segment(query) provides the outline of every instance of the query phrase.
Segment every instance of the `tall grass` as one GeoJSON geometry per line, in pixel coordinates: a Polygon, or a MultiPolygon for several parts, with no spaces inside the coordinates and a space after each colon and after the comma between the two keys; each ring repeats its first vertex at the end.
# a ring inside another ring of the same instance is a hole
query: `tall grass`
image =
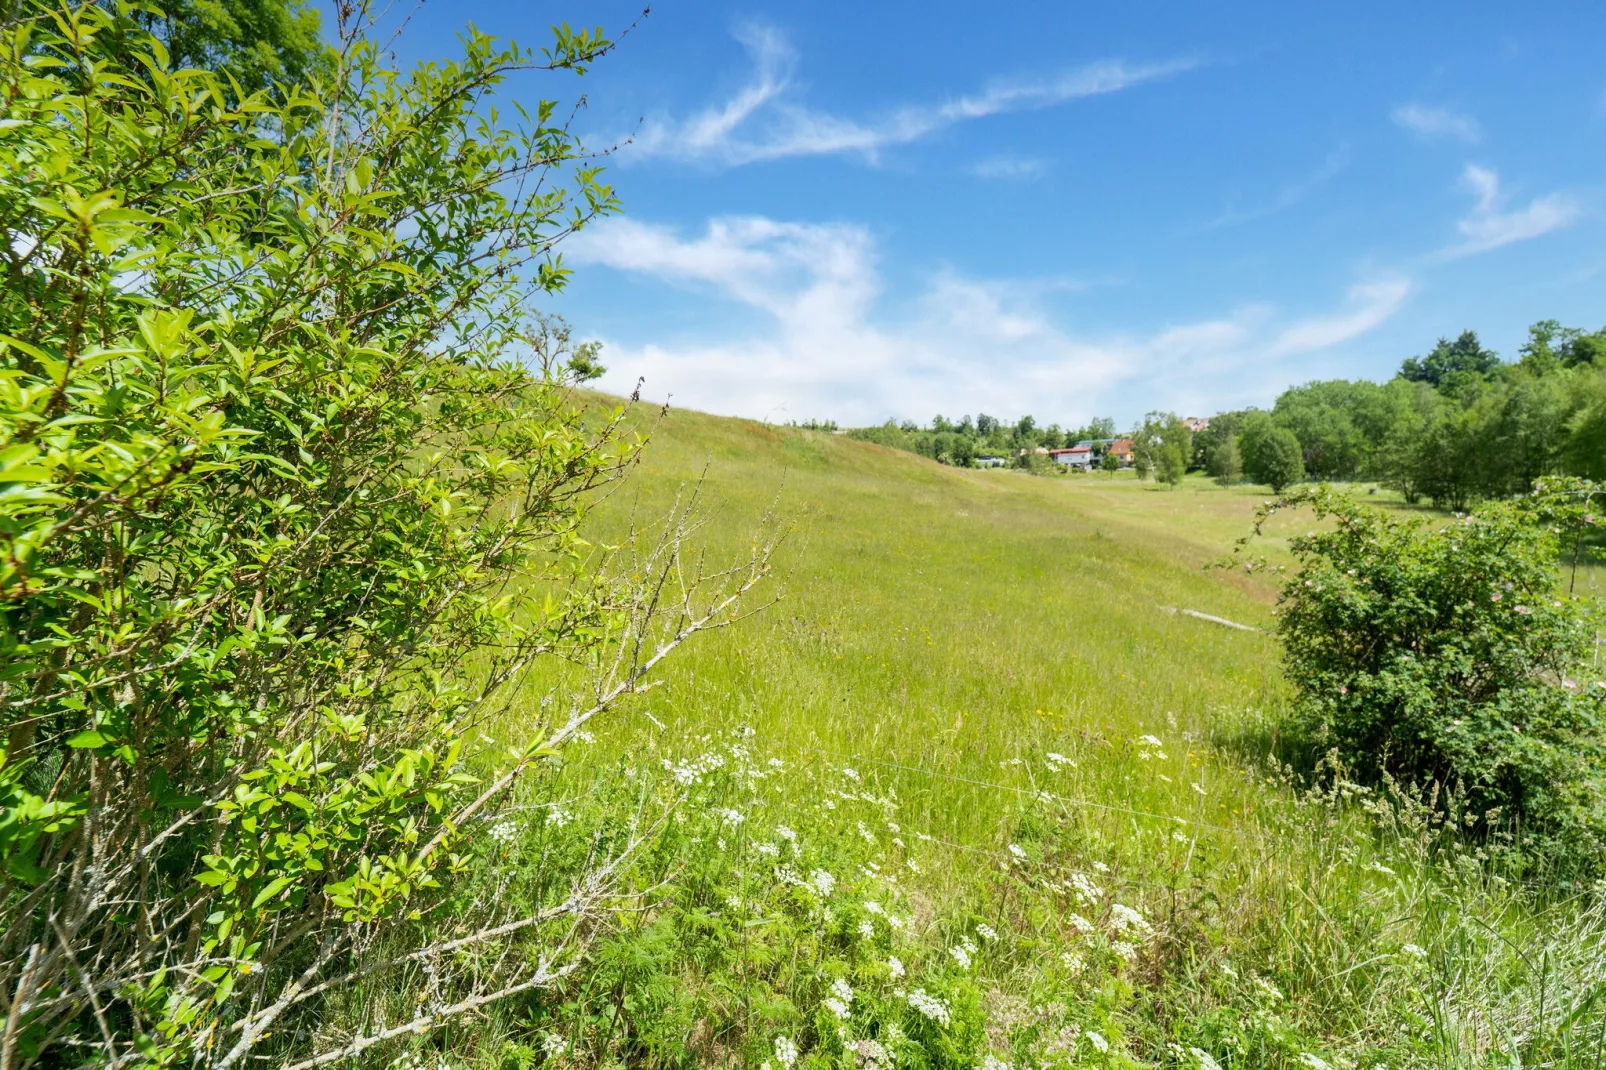
{"type": "Polygon", "coordinates": [[[702,533],[710,553],[735,552],[776,495],[796,524],[776,607],[686,653],[653,690],[550,779],[531,803],[605,826],[626,783],[662,797],[677,815],[637,875],[651,905],[623,918],[583,981],[487,1031],[471,1049],[579,1064],[775,1065],[774,1036],[799,1044],[803,1061],[874,1064],[875,1050],[853,1046],[922,1024],[896,993],[920,982],[956,1007],[952,1052],[909,1048],[905,1062],[998,1058],[1022,1065],[1585,1067],[1601,1065],[1606,1037],[1606,958],[1600,890],[1555,888],[1508,872],[1409,791],[1368,792],[1329,767],[1311,779],[1277,763],[1273,737],[1284,699],[1274,639],[1167,610],[1190,609],[1261,627],[1268,621],[1273,592],[1261,577],[1202,569],[1245,531],[1260,494],[1190,481],[1177,492],[1106,476],[1053,478],[946,469],[911,456],[826,434],[676,412],[663,425],[642,474],[594,536],[605,543],[703,472],[719,506],[702,533]],[[858,992],[851,1022],[820,1018],[834,980],[858,992]],[[825,897],[791,884],[779,865],[831,873],[837,883],[825,897]],[[892,932],[864,904],[879,903],[908,923],[892,932]],[[1127,931],[1117,903],[1134,908],[1151,929],[1127,931]],[[899,957],[908,977],[887,976],[887,956],[899,957]],[[952,950],[975,946],[963,970],[952,950]]]}

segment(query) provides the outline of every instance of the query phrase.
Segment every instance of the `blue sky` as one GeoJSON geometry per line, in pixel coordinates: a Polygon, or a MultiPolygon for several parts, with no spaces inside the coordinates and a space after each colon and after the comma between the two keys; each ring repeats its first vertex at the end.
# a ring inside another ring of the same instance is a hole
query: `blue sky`
{"type": "MultiPolygon", "coordinates": [[[[1272,401],[1284,386],[1323,377],[1386,377],[1404,359],[1469,326],[1508,358],[1540,317],[1596,329],[1606,321],[1606,75],[1606,4],[1026,4],[667,3],[663,4],[581,84],[549,76],[511,85],[512,96],[588,94],[581,126],[596,143],[633,136],[609,170],[626,213],[581,235],[566,252],[576,276],[553,309],[605,345],[606,387],[623,392],[645,376],[644,395],[693,408],[774,420],[828,418],[851,424],[980,412],[1075,425],[1096,414],[1130,423],[1151,407],[1192,414],[1272,401]]],[[[559,7],[471,1],[420,8],[403,47],[416,56],[441,49],[463,21],[537,45],[555,18],[620,27],[635,9],[608,2],[559,7]]]]}

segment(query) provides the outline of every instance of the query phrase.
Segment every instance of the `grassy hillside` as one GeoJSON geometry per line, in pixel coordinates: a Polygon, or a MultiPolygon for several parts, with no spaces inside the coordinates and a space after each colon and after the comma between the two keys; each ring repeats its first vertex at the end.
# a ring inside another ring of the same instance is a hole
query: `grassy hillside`
{"type": "MultiPolygon", "coordinates": [[[[1270,589],[1235,575],[1202,570],[1246,530],[1257,496],[1201,484],[1173,494],[1129,479],[1046,480],[1011,472],[958,470],[837,436],[676,412],[658,435],[638,480],[637,512],[652,515],[669,489],[698,478],[703,468],[716,515],[700,541],[716,554],[739,552],[761,512],[773,503],[796,526],[776,585],[784,600],[761,617],[687,652],[669,671],[666,687],[644,709],[689,731],[750,723],[777,747],[829,749],[996,779],[1001,763],[1096,732],[1110,739],[1204,733],[1211,712],[1276,705],[1275,643],[1262,635],[1224,628],[1167,611],[1185,607],[1256,625],[1268,618],[1270,589]]],[[[943,796],[923,818],[953,826],[947,831],[986,839],[985,818],[969,800],[943,796]]],[[[1150,783],[1111,789],[1154,807],[1184,797],[1150,783]]]]}
{"type": "MultiPolygon", "coordinates": [[[[793,523],[771,609],[679,652],[657,688],[615,717],[532,805],[606,824],[629,793],[685,796],[639,883],[649,901],[561,1001],[531,1013],[581,1064],[754,1065],[786,1056],[781,1036],[819,1065],[868,1065],[880,1057],[860,1042],[913,1044],[908,987],[944,994],[954,1019],[944,1039],[957,1066],[990,1056],[1022,1065],[1429,1066],[1596,1066],[1606,1043],[1602,912],[1588,893],[1538,894],[1504,878],[1407,796],[1384,798],[1328,775],[1315,789],[1269,758],[1282,698],[1275,639],[1176,612],[1188,609],[1259,627],[1269,621],[1274,591],[1259,577],[1205,568],[1245,532],[1262,493],[1191,480],[1175,492],[1121,476],[1037,478],[1014,472],[958,470],[840,436],[675,411],[659,426],[642,468],[611,502],[595,536],[605,542],[701,478],[713,510],[698,540],[713,557],[739,555],[772,504],[793,523]],[[826,1013],[834,980],[859,994],[848,1019],[826,1013]],[[823,891],[804,873],[830,873],[823,891]]],[[[903,1061],[946,1066],[929,1044],[903,1061]]]]}

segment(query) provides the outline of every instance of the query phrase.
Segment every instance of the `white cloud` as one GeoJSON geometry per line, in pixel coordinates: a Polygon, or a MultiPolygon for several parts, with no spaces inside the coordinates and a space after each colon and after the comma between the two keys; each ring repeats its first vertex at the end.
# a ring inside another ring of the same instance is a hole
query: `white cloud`
{"type": "MultiPolygon", "coordinates": [[[[1354,286],[1341,312],[1290,321],[1265,305],[1246,305],[1224,316],[1139,332],[1084,336],[1061,324],[1041,303],[1044,287],[1007,280],[975,280],[950,271],[937,273],[919,298],[900,307],[883,308],[874,240],[858,225],[791,223],[756,217],[714,219],[700,235],[685,238],[670,228],[631,220],[609,221],[585,230],[568,249],[570,259],[658,279],[765,312],[764,325],[748,333],[632,346],[606,338],[610,373],[603,386],[627,392],[643,376],[648,394],[701,410],[775,420],[817,417],[862,424],[895,417],[929,418],[931,412],[991,412],[1005,417],[1029,412],[1070,423],[1118,408],[1125,388],[1142,397],[1141,405],[1209,411],[1213,406],[1262,398],[1269,372],[1283,357],[1317,352],[1357,338],[1394,315],[1410,293],[1410,281],[1391,275],[1354,286]]],[[[721,323],[717,308],[710,309],[706,322],[721,323]]]]}
{"type": "Polygon", "coordinates": [[[1309,318],[1288,327],[1279,333],[1268,348],[1269,355],[1279,357],[1309,353],[1328,349],[1358,337],[1383,324],[1403,306],[1411,291],[1411,280],[1401,275],[1387,275],[1352,286],[1348,293],[1349,311],[1309,318]]]}
{"type": "Polygon", "coordinates": [[[864,121],[812,110],[794,99],[798,94],[793,78],[797,54],[775,28],[754,24],[741,28],[736,35],[753,59],[753,76],[732,98],[681,121],[664,118],[650,120],[634,141],[630,154],[730,166],[801,156],[857,154],[873,161],[882,148],[915,142],[941,129],[960,123],[1007,112],[1041,108],[1114,92],[1186,71],[1198,64],[1193,59],[1131,65],[1121,60],[1104,60],[1052,77],[998,81],[980,92],[933,104],[906,106],[864,121]]]}
{"type": "Polygon", "coordinates": [[[1571,197],[1562,193],[1554,193],[1533,199],[1526,207],[1502,212],[1503,199],[1499,177],[1495,171],[1475,165],[1468,165],[1462,175],[1462,182],[1475,196],[1474,210],[1456,224],[1464,240],[1439,254],[1441,259],[1452,259],[1476,254],[1518,242],[1529,240],[1571,225],[1582,215],[1581,206],[1571,197]]]}
{"type": "Polygon", "coordinates": [[[1040,159],[1008,156],[994,156],[979,161],[970,168],[970,173],[980,178],[1014,181],[1031,181],[1041,177],[1047,172],[1047,164],[1040,159]]]}
{"type": "Polygon", "coordinates": [[[1390,115],[1395,124],[1426,138],[1449,137],[1470,144],[1477,144],[1482,138],[1481,126],[1475,118],[1440,107],[1427,106],[1416,102],[1397,106],[1390,115]]]}

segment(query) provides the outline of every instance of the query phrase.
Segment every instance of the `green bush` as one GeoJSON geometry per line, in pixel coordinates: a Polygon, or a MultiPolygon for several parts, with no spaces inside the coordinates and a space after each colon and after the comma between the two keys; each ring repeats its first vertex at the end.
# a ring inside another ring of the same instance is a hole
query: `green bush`
{"type": "Polygon", "coordinates": [[[0,1065],[95,1057],[104,1065],[309,1065],[416,1032],[562,973],[549,933],[607,894],[608,842],[585,845],[598,869],[516,915],[467,876],[495,842],[486,830],[520,780],[687,634],[704,626],[696,568],[680,573],[675,535],[612,579],[578,532],[593,491],[622,473],[640,446],[613,414],[586,416],[563,379],[586,375],[594,354],[539,340],[528,367],[532,303],[564,281],[554,243],[613,205],[613,197],[548,100],[508,124],[495,117],[491,94],[515,70],[579,70],[610,46],[599,35],[561,30],[549,51],[534,54],[470,33],[462,60],[395,71],[349,9],[334,80],[245,96],[213,72],[173,69],[164,46],[120,5],[18,6],[0,24],[0,204],[8,282],[0,295],[0,720],[7,743],[0,769],[0,988],[7,992],[0,1065]],[[511,738],[492,739],[534,668],[561,658],[581,665],[582,684],[525,713],[511,738]],[[413,1001],[398,1020],[321,1018],[327,999],[359,982],[413,1001]],[[677,572],[673,612],[655,625],[661,575],[677,572]]]}
{"type": "Polygon", "coordinates": [[[1282,587],[1277,614],[1287,677],[1296,690],[1296,724],[1318,748],[1334,748],[1362,776],[1437,784],[1455,794],[1468,824],[1487,834],[1516,824],[1524,838],[1576,866],[1598,867],[1606,830],[1606,684],[1592,666],[1598,613],[1594,601],[1562,593],[1557,566],[1559,538],[1568,525],[1594,526],[1595,517],[1580,507],[1589,487],[1553,485],[1529,500],[1495,504],[1449,521],[1403,518],[1368,507],[1323,487],[1294,494],[1261,510],[1260,522],[1279,510],[1307,505],[1328,526],[1289,541],[1299,568],[1282,587]]]}

